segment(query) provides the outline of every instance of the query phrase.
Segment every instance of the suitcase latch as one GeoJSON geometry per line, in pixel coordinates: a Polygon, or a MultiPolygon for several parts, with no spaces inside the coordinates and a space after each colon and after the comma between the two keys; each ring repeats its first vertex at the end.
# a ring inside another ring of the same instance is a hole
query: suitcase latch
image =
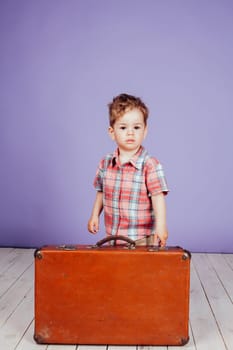
{"type": "Polygon", "coordinates": [[[74,245],[60,245],[56,247],[58,248],[56,249],[68,251],[72,251],[76,250],[76,246],[74,245]]]}
{"type": "Polygon", "coordinates": [[[164,251],[168,250],[168,247],[162,247],[155,245],[151,246],[149,246],[148,249],[149,252],[155,252],[164,251]]]}

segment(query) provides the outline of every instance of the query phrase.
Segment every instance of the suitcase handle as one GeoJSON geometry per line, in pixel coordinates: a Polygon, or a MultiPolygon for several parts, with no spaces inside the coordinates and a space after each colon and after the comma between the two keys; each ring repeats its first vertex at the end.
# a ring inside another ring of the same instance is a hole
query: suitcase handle
{"type": "Polygon", "coordinates": [[[97,242],[95,246],[97,247],[101,247],[104,244],[111,241],[114,241],[114,245],[116,245],[116,241],[119,240],[125,241],[125,242],[129,244],[129,248],[134,248],[136,244],[133,240],[125,236],[119,235],[111,235],[113,236],[108,236],[97,242]]]}

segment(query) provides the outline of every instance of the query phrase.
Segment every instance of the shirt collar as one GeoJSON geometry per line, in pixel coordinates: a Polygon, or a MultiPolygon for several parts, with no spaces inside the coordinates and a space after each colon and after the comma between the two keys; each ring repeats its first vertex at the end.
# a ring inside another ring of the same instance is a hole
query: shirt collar
{"type": "MultiPolygon", "coordinates": [[[[145,150],[143,146],[141,146],[137,152],[129,161],[135,168],[139,170],[141,169],[146,155],[147,155],[147,151],[145,150]]],[[[119,159],[119,149],[117,148],[113,154],[112,159],[112,163],[113,167],[120,164],[119,159]]]]}

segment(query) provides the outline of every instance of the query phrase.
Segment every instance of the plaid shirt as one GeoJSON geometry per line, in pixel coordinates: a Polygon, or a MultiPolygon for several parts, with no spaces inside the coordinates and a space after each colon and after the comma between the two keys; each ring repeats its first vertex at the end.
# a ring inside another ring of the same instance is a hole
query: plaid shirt
{"type": "Polygon", "coordinates": [[[162,192],[167,193],[168,189],[162,166],[156,158],[152,158],[142,146],[135,156],[127,163],[120,165],[117,149],[114,154],[109,154],[101,160],[94,181],[94,186],[97,191],[103,192],[103,201],[105,222],[105,226],[107,235],[124,235],[134,240],[142,238],[153,233],[155,219],[152,207],[151,196],[162,192]]]}

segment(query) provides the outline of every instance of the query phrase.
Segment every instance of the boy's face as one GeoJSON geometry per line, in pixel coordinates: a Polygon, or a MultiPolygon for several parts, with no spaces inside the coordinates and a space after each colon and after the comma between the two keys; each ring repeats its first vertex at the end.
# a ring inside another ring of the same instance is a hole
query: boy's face
{"type": "Polygon", "coordinates": [[[116,142],[118,146],[120,151],[128,151],[132,152],[137,150],[141,145],[147,133],[147,128],[145,124],[142,112],[138,109],[132,109],[124,114],[123,116],[117,119],[113,127],[109,127],[109,133],[112,139],[116,142]]]}

